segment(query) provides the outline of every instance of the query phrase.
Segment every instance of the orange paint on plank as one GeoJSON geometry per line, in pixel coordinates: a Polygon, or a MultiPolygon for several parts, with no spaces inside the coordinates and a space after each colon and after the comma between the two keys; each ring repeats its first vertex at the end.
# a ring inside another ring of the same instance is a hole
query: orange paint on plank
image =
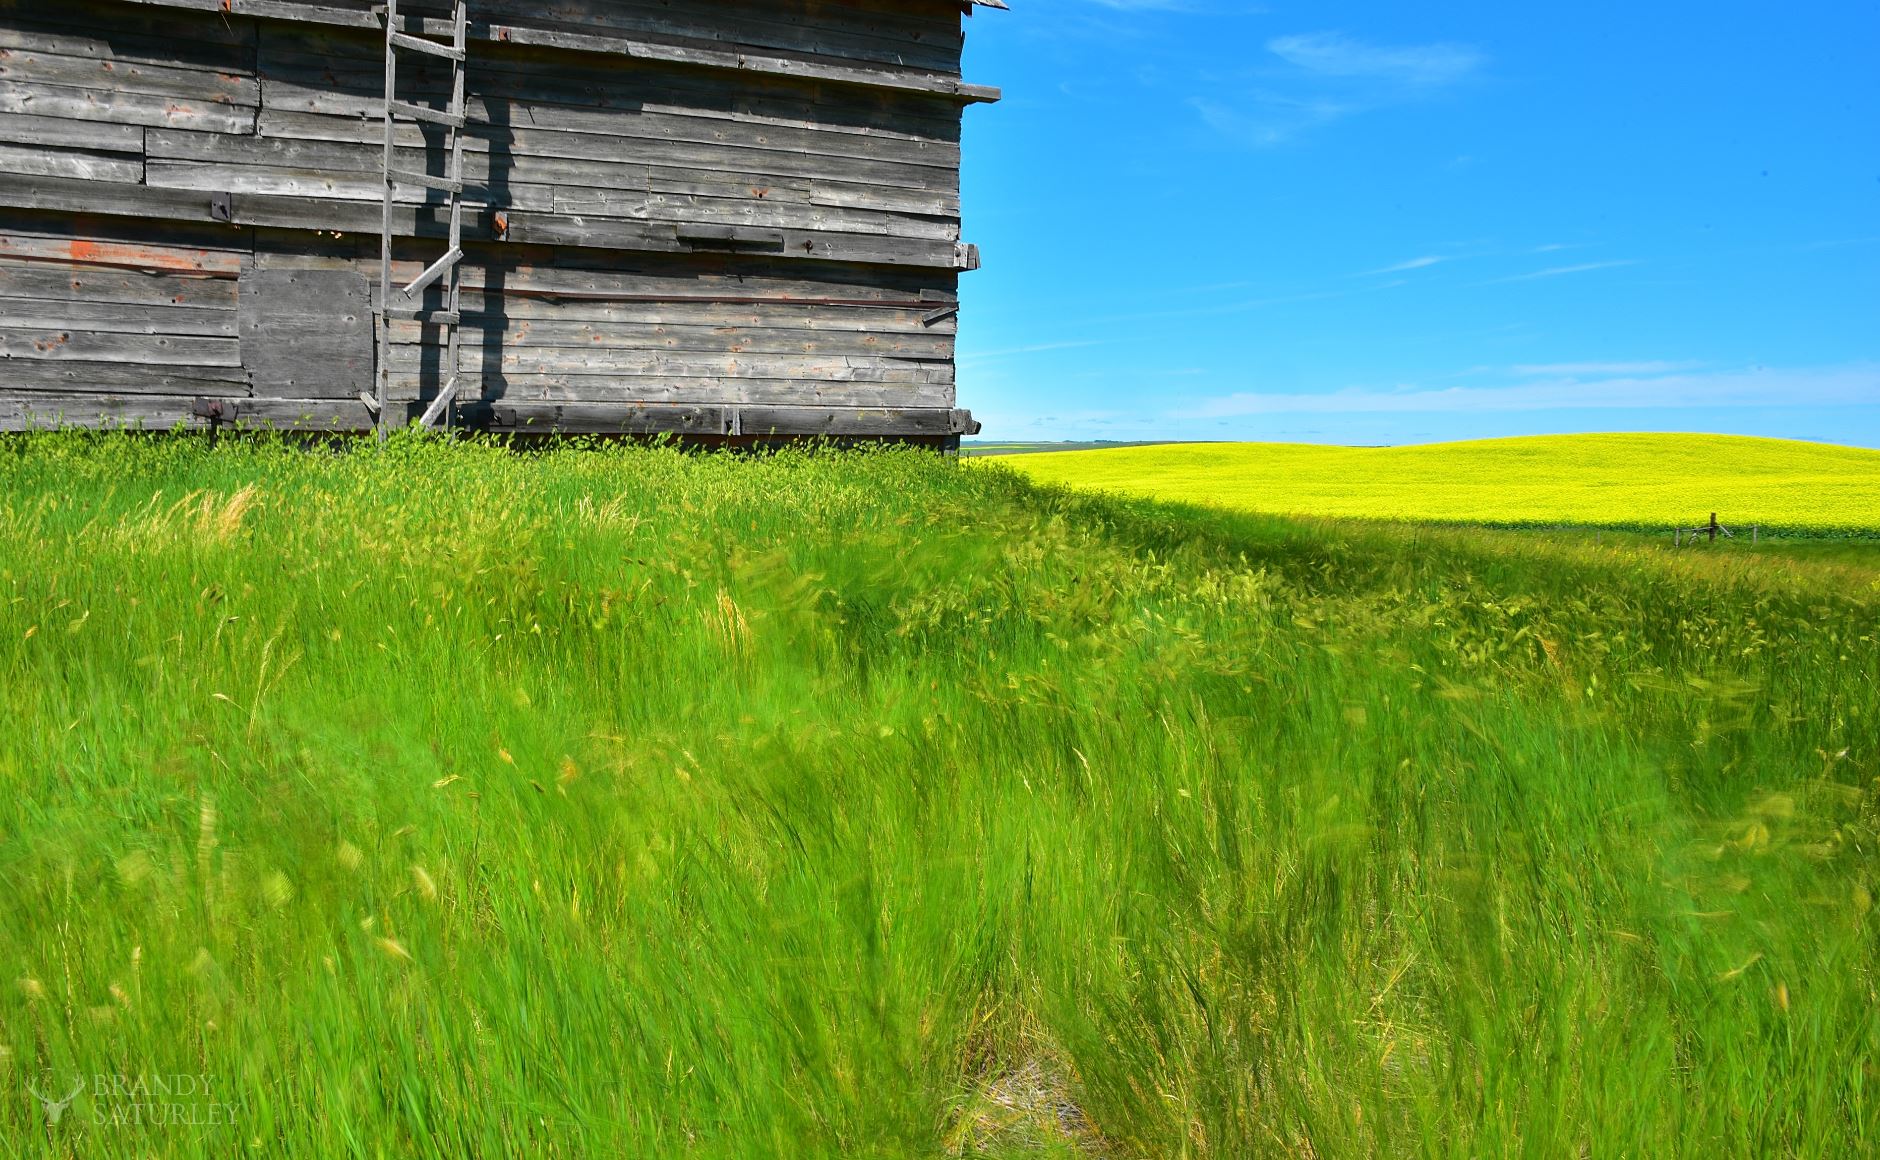
{"type": "Polygon", "coordinates": [[[233,253],[195,249],[97,241],[85,239],[45,239],[0,237],[0,255],[17,258],[170,273],[199,274],[220,277],[236,277],[240,274],[241,258],[233,253]]]}
{"type": "Polygon", "coordinates": [[[238,275],[240,271],[240,259],[236,255],[202,250],[74,240],[71,244],[72,260],[91,264],[130,265],[138,268],[238,275]]]}

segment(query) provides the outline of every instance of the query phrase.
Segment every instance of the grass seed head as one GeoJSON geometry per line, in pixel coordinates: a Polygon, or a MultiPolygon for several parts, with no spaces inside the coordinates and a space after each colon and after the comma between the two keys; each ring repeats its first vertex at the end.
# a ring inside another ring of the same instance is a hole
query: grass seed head
{"type": "Polygon", "coordinates": [[[153,862],[147,850],[137,849],[118,859],[115,865],[119,878],[125,885],[134,886],[148,879],[153,871],[153,862]]]}

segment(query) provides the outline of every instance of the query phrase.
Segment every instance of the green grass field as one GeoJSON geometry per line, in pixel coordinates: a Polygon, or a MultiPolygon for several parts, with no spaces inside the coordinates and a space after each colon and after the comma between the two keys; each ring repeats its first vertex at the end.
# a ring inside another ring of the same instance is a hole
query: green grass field
{"type": "Polygon", "coordinates": [[[1872,571],[1790,555],[1285,520],[1040,489],[1013,472],[909,453],[739,459],[640,449],[520,454],[407,440],[337,454],[255,445],[56,435],[0,443],[0,1139],[10,1155],[567,1156],[1728,1156],[1872,1154],[1880,1145],[1880,751],[1880,590],[1872,571]],[[59,1097],[82,1085],[56,1125],[30,1090],[59,1097]],[[210,1089],[157,1099],[181,1075],[210,1089]]]}
{"type": "Polygon", "coordinates": [[[1727,436],[1611,434],[1537,437],[1383,448],[1274,444],[1180,444],[1015,456],[1004,462],[1039,481],[1266,513],[1524,526],[1572,525],[1661,530],[1707,522],[1712,511],[1728,526],[1762,525],[1783,534],[1880,534],[1880,451],[1831,445],[1727,436]]]}

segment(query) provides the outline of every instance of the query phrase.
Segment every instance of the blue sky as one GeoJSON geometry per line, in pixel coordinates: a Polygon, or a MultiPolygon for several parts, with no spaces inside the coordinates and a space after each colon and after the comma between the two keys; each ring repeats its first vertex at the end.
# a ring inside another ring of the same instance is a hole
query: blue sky
{"type": "Polygon", "coordinates": [[[1704,430],[1880,445],[1880,5],[1874,2],[1506,4],[1235,3],[1230,0],[1012,0],[1014,12],[982,11],[968,23],[968,78],[1004,87],[1005,102],[966,113],[966,238],[982,246],[987,268],[964,279],[960,395],[997,439],[1250,439],[1373,444],[1583,430],[1704,430]]]}

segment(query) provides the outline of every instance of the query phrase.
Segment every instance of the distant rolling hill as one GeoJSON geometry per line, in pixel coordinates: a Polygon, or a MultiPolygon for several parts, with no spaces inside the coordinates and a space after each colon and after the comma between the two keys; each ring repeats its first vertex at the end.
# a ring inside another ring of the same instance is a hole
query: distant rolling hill
{"type": "Polygon", "coordinates": [[[1659,528],[1700,523],[1715,510],[1725,525],[1757,524],[1792,532],[1880,532],[1880,450],[1737,436],[1666,434],[1599,434],[1533,437],[1385,448],[1245,443],[1176,444],[1034,454],[1000,460],[1035,480],[1169,500],[1280,514],[1537,526],[1560,525],[1659,528]]]}

